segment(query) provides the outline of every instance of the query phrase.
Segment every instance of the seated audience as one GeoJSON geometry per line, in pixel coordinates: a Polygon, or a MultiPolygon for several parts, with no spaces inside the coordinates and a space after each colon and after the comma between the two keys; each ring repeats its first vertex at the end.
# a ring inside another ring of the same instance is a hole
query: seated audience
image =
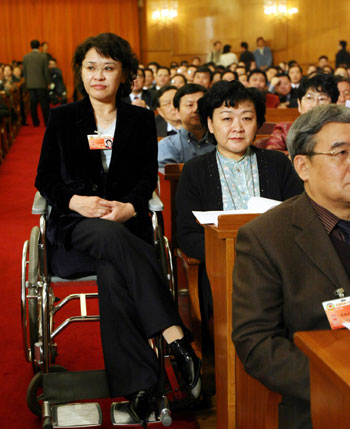
{"type": "Polygon", "coordinates": [[[156,91],[153,101],[153,104],[156,109],[158,114],[155,119],[157,133],[157,137],[165,137],[171,135],[176,134],[181,125],[181,122],[179,118],[176,110],[173,104],[173,100],[177,90],[177,87],[173,85],[167,85],[156,91]]]}
{"type": "MultiPolygon", "coordinates": [[[[339,93],[336,82],[333,76],[322,74],[317,74],[310,78],[304,77],[301,81],[301,83],[298,89],[298,109],[301,114],[303,114],[318,105],[336,103],[338,99],[339,93]]],[[[293,122],[280,122],[274,127],[273,131],[266,144],[266,148],[270,149],[286,151],[286,146],[287,134],[293,122]]]]}
{"type": "Polygon", "coordinates": [[[192,60],[191,64],[197,66],[198,68],[201,64],[201,58],[197,56],[195,56],[192,60]]]}
{"type": "Polygon", "coordinates": [[[225,67],[229,67],[230,65],[234,63],[237,64],[238,62],[237,56],[230,50],[232,49],[231,45],[228,44],[224,45],[224,46],[222,55],[220,57],[219,64],[225,67]]]}
{"type": "Polygon", "coordinates": [[[326,330],[331,328],[321,303],[350,294],[350,233],[350,194],[344,176],[349,167],[350,127],[350,110],[342,106],[328,105],[315,108],[298,118],[294,123],[288,136],[288,148],[296,171],[304,183],[305,193],[290,199],[256,218],[239,229],[236,245],[236,254],[233,278],[233,340],[235,349],[247,372],[271,390],[282,394],[282,401],[279,406],[279,429],[311,429],[309,362],[304,353],[294,344],[293,337],[297,331],[326,330]]]}
{"type": "Polygon", "coordinates": [[[219,71],[215,71],[213,74],[212,84],[214,84],[216,82],[221,80],[222,78],[222,73],[219,71]]]}
{"type": "Polygon", "coordinates": [[[198,68],[197,66],[191,65],[186,69],[186,70],[184,74],[187,79],[188,84],[193,82],[194,75],[198,68]]]}
{"type": "Polygon", "coordinates": [[[213,73],[212,72],[207,66],[202,66],[197,69],[194,74],[193,79],[193,83],[200,85],[206,88],[207,89],[211,86],[212,82],[213,73]]]}
{"type": "Polygon", "coordinates": [[[279,67],[272,66],[267,69],[266,70],[266,74],[268,85],[269,85],[274,77],[281,72],[281,71],[279,67]]]}
{"type": "Polygon", "coordinates": [[[307,74],[308,77],[310,77],[315,74],[316,74],[318,70],[316,65],[312,64],[311,63],[308,67],[307,74]]]}
{"type": "Polygon", "coordinates": [[[143,89],[148,90],[152,88],[153,86],[154,77],[153,70],[150,68],[145,68],[144,70],[145,76],[145,80],[143,89]]]}
{"type": "Polygon", "coordinates": [[[236,80],[238,80],[238,76],[237,73],[229,70],[223,73],[221,77],[221,80],[231,81],[236,80]]]}
{"type": "Polygon", "coordinates": [[[177,236],[179,247],[189,256],[201,260],[200,296],[203,320],[208,320],[212,312],[212,302],[209,282],[205,270],[204,228],[197,223],[192,211],[245,209],[251,196],[259,196],[282,201],[302,192],[303,186],[294,171],[290,160],[284,155],[278,152],[258,149],[252,146],[257,129],[261,127],[265,119],[265,104],[262,94],[254,88],[246,88],[239,82],[220,81],[214,84],[199,102],[199,112],[203,126],[207,127],[217,147],[210,152],[195,158],[185,164],[178,184],[176,196],[176,220],[177,236]]]}
{"type": "Polygon", "coordinates": [[[249,87],[248,77],[247,74],[241,74],[238,76],[238,80],[246,87],[249,87]]]}
{"type": "Polygon", "coordinates": [[[169,84],[170,80],[170,71],[168,67],[160,66],[157,71],[155,75],[155,89],[157,90],[164,86],[169,84]]]}
{"type": "Polygon", "coordinates": [[[277,74],[272,80],[269,87],[269,91],[278,95],[280,103],[278,107],[281,108],[297,108],[297,89],[292,88],[291,81],[289,75],[282,73],[284,74],[277,74]]]}
{"type": "Polygon", "coordinates": [[[289,67],[288,74],[290,78],[291,82],[292,88],[298,88],[303,75],[303,71],[300,65],[296,64],[293,64],[293,65],[289,67]]]}
{"type": "Polygon", "coordinates": [[[152,107],[152,96],[149,90],[144,90],[145,80],[145,70],[139,67],[137,70],[137,75],[133,81],[130,94],[126,97],[123,98],[123,101],[129,104],[137,105],[137,106],[149,108],[152,107]]]}
{"type": "Polygon", "coordinates": [[[324,67],[329,65],[329,61],[328,56],[324,55],[321,55],[318,59],[318,67],[321,71],[323,68],[324,67]]]}
{"type": "Polygon", "coordinates": [[[268,92],[267,87],[267,77],[264,71],[258,69],[254,69],[249,73],[248,78],[249,87],[253,87],[258,89],[264,96],[267,109],[268,108],[274,108],[278,107],[280,103],[279,101],[279,97],[275,95],[268,92]]]}
{"type": "Polygon", "coordinates": [[[188,84],[177,90],[173,100],[173,104],[177,110],[181,123],[181,128],[177,134],[168,136],[160,141],[158,145],[158,164],[160,169],[169,163],[183,163],[197,156],[213,150],[214,148],[213,144],[208,140],[205,128],[201,124],[198,113],[198,100],[203,97],[206,90],[203,86],[196,84],[188,84]]]}
{"type": "Polygon", "coordinates": [[[334,74],[334,70],[333,69],[330,65],[327,65],[322,68],[322,72],[326,74],[334,74]]]}
{"type": "Polygon", "coordinates": [[[347,77],[348,75],[347,70],[348,69],[343,66],[340,66],[339,68],[338,66],[334,72],[334,75],[337,76],[347,77]]]}
{"type": "Polygon", "coordinates": [[[339,76],[335,76],[335,79],[339,93],[337,104],[344,105],[346,104],[346,101],[350,100],[350,82],[349,78],[339,76]]]}
{"type": "Polygon", "coordinates": [[[186,78],[183,74],[177,73],[172,76],[170,83],[178,88],[182,87],[183,86],[187,83],[187,79],[186,78]]]}

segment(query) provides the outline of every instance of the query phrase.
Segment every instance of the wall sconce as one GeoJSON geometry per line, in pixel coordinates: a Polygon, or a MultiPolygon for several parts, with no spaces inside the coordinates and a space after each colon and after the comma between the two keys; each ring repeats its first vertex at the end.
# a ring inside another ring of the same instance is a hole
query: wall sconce
{"type": "Polygon", "coordinates": [[[280,18],[291,16],[298,13],[299,12],[298,8],[294,7],[290,8],[287,7],[287,3],[284,1],[277,2],[279,1],[275,2],[268,2],[264,7],[264,12],[266,15],[275,17],[280,18]]]}

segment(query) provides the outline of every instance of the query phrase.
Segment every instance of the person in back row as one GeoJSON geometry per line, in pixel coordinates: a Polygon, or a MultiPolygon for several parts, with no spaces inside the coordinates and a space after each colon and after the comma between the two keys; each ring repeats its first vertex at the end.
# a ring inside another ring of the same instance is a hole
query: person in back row
{"type": "Polygon", "coordinates": [[[206,153],[214,149],[214,145],[208,140],[205,128],[202,125],[198,113],[198,101],[205,94],[206,90],[203,86],[196,84],[187,84],[176,91],[173,101],[174,107],[176,108],[182,125],[178,133],[174,135],[170,135],[159,142],[158,149],[158,164],[160,169],[169,163],[183,163],[191,159],[196,156],[206,153]]]}
{"type": "Polygon", "coordinates": [[[176,196],[176,224],[178,245],[187,255],[201,261],[199,285],[199,292],[203,322],[208,321],[212,313],[212,300],[209,282],[205,269],[204,228],[197,223],[192,211],[246,209],[249,198],[257,196],[283,201],[302,192],[303,187],[287,157],[281,153],[257,149],[253,144],[257,130],[265,120],[265,105],[263,97],[259,91],[254,88],[245,88],[239,81],[218,81],[199,101],[199,112],[203,127],[207,128],[217,146],[216,150],[193,159],[185,164],[178,184],[176,196]]]}
{"type": "Polygon", "coordinates": [[[269,92],[268,93],[267,80],[267,76],[265,72],[261,70],[257,69],[253,69],[248,76],[248,83],[249,87],[253,87],[258,89],[264,96],[267,109],[268,108],[275,108],[279,106],[280,102],[278,96],[269,92]]]}
{"type": "MultiPolygon", "coordinates": [[[[328,104],[337,102],[339,94],[336,81],[334,77],[326,74],[317,74],[310,78],[306,77],[302,78],[298,91],[298,109],[301,114],[305,113],[318,105],[328,104]]],[[[292,122],[281,122],[276,124],[271,135],[266,144],[266,148],[269,149],[287,151],[286,143],[287,135],[289,130],[292,125],[292,122]]]]}
{"type": "Polygon", "coordinates": [[[155,119],[157,133],[157,137],[167,137],[165,136],[176,134],[181,125],[181,123],[179,119],[175,108],[173,104],[173,100],[176,93],[177,89],[174,85],[166,85],[158,90],[155,94],[153,100],[153,104],[156,109],[158,114],[155,119]]]}

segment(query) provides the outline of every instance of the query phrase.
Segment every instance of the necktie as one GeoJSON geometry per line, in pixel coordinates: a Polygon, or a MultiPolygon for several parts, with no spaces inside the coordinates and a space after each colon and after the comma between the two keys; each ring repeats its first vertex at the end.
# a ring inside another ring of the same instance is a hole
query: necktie
{"type": "Polygon", "coordinates": [[[346,244],[350,244],[350,221],[340,220],[339,220],[337,224],[337,226],[342,232],[344,236],[346,244]]]}

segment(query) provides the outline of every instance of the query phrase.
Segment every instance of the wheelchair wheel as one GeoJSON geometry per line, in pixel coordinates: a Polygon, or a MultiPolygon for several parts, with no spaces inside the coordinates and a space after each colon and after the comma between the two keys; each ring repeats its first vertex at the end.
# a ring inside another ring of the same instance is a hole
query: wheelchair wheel
{"type": "MultiPolygon", "coordinates": [[[[27,391],[27,405],[31,412],[36,415],[40,417],[42,414],[43,389],[42,374],[43,373],[39,372],[34,375],[34,376],[30,382],[27,391]]],[[[59,365],[54,365],[50,367],[49,372],[63,372],[67,370],[59,365]]]]}
{"type": "Polygon", "coordinates": [[[38,227],[33,227],[31,233],[29,245],[29,266],[28,271],[29,287],[30,289],[27,296],[28,300],[28,313],[29,335],[29,341],[31,353],[31,360],[34,372],[38,372],[38,368],[36,365],[34,360],[35,356],[35,344],[39,339],[39,306],[37,289],[35,286],[38,281],[39,264],[38,257],[39,236],[40,232],[38,227]]]}

